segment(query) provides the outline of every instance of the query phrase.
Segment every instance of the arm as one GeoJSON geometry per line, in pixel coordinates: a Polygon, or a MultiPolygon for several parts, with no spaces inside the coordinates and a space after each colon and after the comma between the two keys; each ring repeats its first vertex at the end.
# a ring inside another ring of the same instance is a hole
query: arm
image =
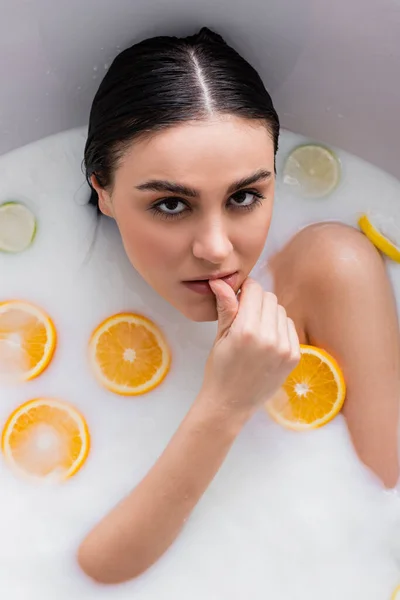
{"type": "Polygon", "coordinates": [[[191,512],[217,472],[235,439],[249,416],[248,412],[216,410],[216,403],[199,396],[164,452],[147,475],[132,492],[99,523],[83,542],[77,555],[81,568],[92,578],[102,583],[118,583],[139,575],[155,562],[174,541],[191,512]]]}
{"type": "Polygon", "coordinates": [[[382,258],[369,241],[356,230],[338,225],[332,225],[315,231],[318,254],[318,262],[314,259],[307,296],[306,330],[310,343],[324,348],[337,359],[343,371],[347,386],[347,395],[343,410],[354,445],[361,460],[380,477],[387,487],[393,487],[399,478],[398,435],[400,389],[400,338],[395,300],[382,258]]]}
{"type": "Polygon", "coordinates": [[[157,560],[175,539],[187,518],[218,470],[240,430],[248,419],[280,386],[299,361],[300,355],[299,343],[293,322],[289,319],[273,294],[265,293],[257,283],[249,279],[243,283],[239,303],[231,287],[221,279],[210,283],[217,300],[218,328],[216,340],[207,360],[202,390],[191,409],[164,452],[144,479],[112,512],[101,521],[82,543],[78,553],[78,560],[83,570],[95,580],[105,583],[118,583],[139,575],[157,560]]]}

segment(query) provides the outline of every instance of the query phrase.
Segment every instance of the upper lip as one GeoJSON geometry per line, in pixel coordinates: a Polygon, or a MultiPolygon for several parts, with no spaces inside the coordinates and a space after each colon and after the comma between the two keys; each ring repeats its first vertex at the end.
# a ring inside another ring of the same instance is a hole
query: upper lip
{"type": "Polygon", "coordinates": [[[194,278],[189,280],[185,280],[185,282],[202,281],[214,280],[219,279],[225,278],[229,276],[233,275],[237,273],[237,271],[229,271],[231,272],[226,272],[222,273],[212,274],[200,277],[194,278]]]}

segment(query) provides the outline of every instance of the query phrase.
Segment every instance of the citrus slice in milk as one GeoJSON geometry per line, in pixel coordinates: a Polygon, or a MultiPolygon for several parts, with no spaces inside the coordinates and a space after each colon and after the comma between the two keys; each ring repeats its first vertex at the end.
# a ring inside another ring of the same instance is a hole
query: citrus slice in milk
{"type": "Polygon", "coordinates": [[[51,478],[57,480],[69,478],[77,472],[86,460],[90,445],[90,438],[88,428],[82,415],[73,407],[67,403],[47,398],[39,398],[27,402],[15,410],[8,419],[2,433],[2,451],[7,462],[18,471],[26,475],[43,478],[51,478]]]}
{"type": "Polygon", "coordinates": [[[301,358],[299,363],[289,376],[282,387],[266,404],[266,409],[273,419],[284,427],[298,431],[314,429],[325,424],[334,418],[340,411],[344,402],[346,389],[344,379],[340,369],[335,359],[322,349],[307,345],[301,345],[301,358]]]}
{"type": "Polygon", "coordinates": [[[400,584],[394,591],[391,597],[391,600],[400,600],[400,584]]]}
{"type": "Polygon", "coordinates": [[[10,202],[0,205],[0,250],[5,252],[16,253],[21,252],[30,246],[35,236],[36,230],[36,221],[34,216],[30,210],[22,204],[15,202],[10,202]]]}
{"type": "Polygon", "coordinates": [[[56,346],[56,331],[52,320],[39,308],[29,303],[21,301],[7,301],[0,304],[0,376],[18,378],[27,381],[40,375],[50,363],[56,346]]]}
{"type": "Polygon", "coordinates": [[[123,395],[136,395],[148,392],[160,384],[165,377],[169,369],[171,357],[169,348],[159,328],[145,317],[135,314],[118,314],[107,319],[96,329],[91,338],[89,346],[90,352],[90,361],[96,376],[100,383],[112,392],[123,395]]]}
{"type": "Polygon", "coordinates": [[[296,148],[291,152],[286,161],[283,172],[283,181],[300,195],[306,198],[321,198],[331,193],[336,187],[340,181],[341,169],[339,161],[335,154],[328,148],[318,145],[310,144],[300,146],[296,148]]]}
{"type": "Polygon", "coordinates": [[[368,238],[380,251],[393,260],[400,263],[400,229],[393,217],[386,217],[377,213],[363,214],[358,222],[359,226],[362,231],[368,238]]]}

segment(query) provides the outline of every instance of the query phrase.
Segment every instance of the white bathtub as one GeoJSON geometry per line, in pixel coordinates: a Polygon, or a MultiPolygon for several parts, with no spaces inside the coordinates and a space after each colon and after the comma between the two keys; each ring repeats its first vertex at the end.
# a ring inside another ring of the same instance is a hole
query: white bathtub
{"type": "MultiPolygon", "coordinates": [[[[88,190],[79,168],[86,132],[82,129],[44,142],[43,153],[24,148],[0,159],[0,200],[26,200],[40,220],[37,241],[18,272],[11,261],[0,263],[1,294],[17,296],[29,272],[29,297],[54,311],[62,341],[53,380],[41,378],[23,395],[0,392],[0,425],[14,407],[32,394],[62,394],[86,413],[93,432],[93,452],[83,477],[74,479],[68,487],[38,491],[13,476],[0,459],[0,597],[9,600],[153,600],[226,600],[306,598],[310,600],[385,600],[400,581],[400,548],[391,549],[400,539],[400,502],[366,477],[353,453],[342,419],[309,437],[297,437],[276,427],[263,415],[244,431],[223,469],[175,545],[162,561],[140,579],[120,588],[101,588],[84,578],[76,566],[75,552],[84,531],[140,480],[180,422],[202,379],[198,366],[206,356],[214,335],[213,329],[184,321],[136,276],[127,261],[116,228],[104,219],[94,267],[87,277],[82,267],[92,240],[94,211],[72,200],[87,199],[88,190]],[[152,402],[125,403],[98,389],[80,354],[101,314],[108,315],[124,309],[124,303],[155,318],[175,344],[175,362],[179,367],[180,395],[171,388],[165,403],[164,387],[152,402]],[[67,279],[63,271],[67,256],[70,268],[67,279]],[[108,269],[108,260],[121,268],[108,269]],[[64,367],[70,360],[74,370],[64,367]]],[[[92,97],[112,60],[122,49],[142,38],[160,34],[187,35],[205,25],[219,32],[258,69],[275,102],[283,127],[336,147],[345,168],[346,193],[303,208],[297,198],[280,207],[273,246],[293,233],[287,214],[296,212],[295,227],[326,218],[357,225],[357,212],[366,210],[370,197],[387,214],[397,202],[398,181],[373,167],[368,167],[341,150],[352,152],[400,178],[400,0],[72,0],[0,0],[0,155],[50,134],[87,124],[92,97]],[[363,196],[361,185],[369,190],[369,198],[363,196]]],[[[300,139],[285,131],[277,166],[281,173],[283,158],[300,139]]],[[[397,277],[395,290],[400,309],[400,281],[397,277]]]]}
{"type": "Polygon", "coordinates": [[[120,50],[139,38],[160,33],[185,34],[205,24],[219,31],[258,68],[275,102],[284,127],[346,149],[400,176],[399,112],[400,102],[400,0],[258,0],[197,0],[73,0],[0,0],[0,134],[0,154],[46,135],[87,122],[90,104],[105,69],[120,50]]]}

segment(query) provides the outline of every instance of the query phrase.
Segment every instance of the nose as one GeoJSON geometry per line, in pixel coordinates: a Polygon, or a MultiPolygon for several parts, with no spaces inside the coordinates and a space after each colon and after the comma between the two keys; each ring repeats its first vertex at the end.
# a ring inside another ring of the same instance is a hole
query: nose
{"type": "Polygon", "coordinates": [[[227,225],[222,218],[215,218],[197,227],[193,244],[193,255],[197,258],[216,265],[222,264],[232,252],[233,248],[227,229],[227,225]]]}

